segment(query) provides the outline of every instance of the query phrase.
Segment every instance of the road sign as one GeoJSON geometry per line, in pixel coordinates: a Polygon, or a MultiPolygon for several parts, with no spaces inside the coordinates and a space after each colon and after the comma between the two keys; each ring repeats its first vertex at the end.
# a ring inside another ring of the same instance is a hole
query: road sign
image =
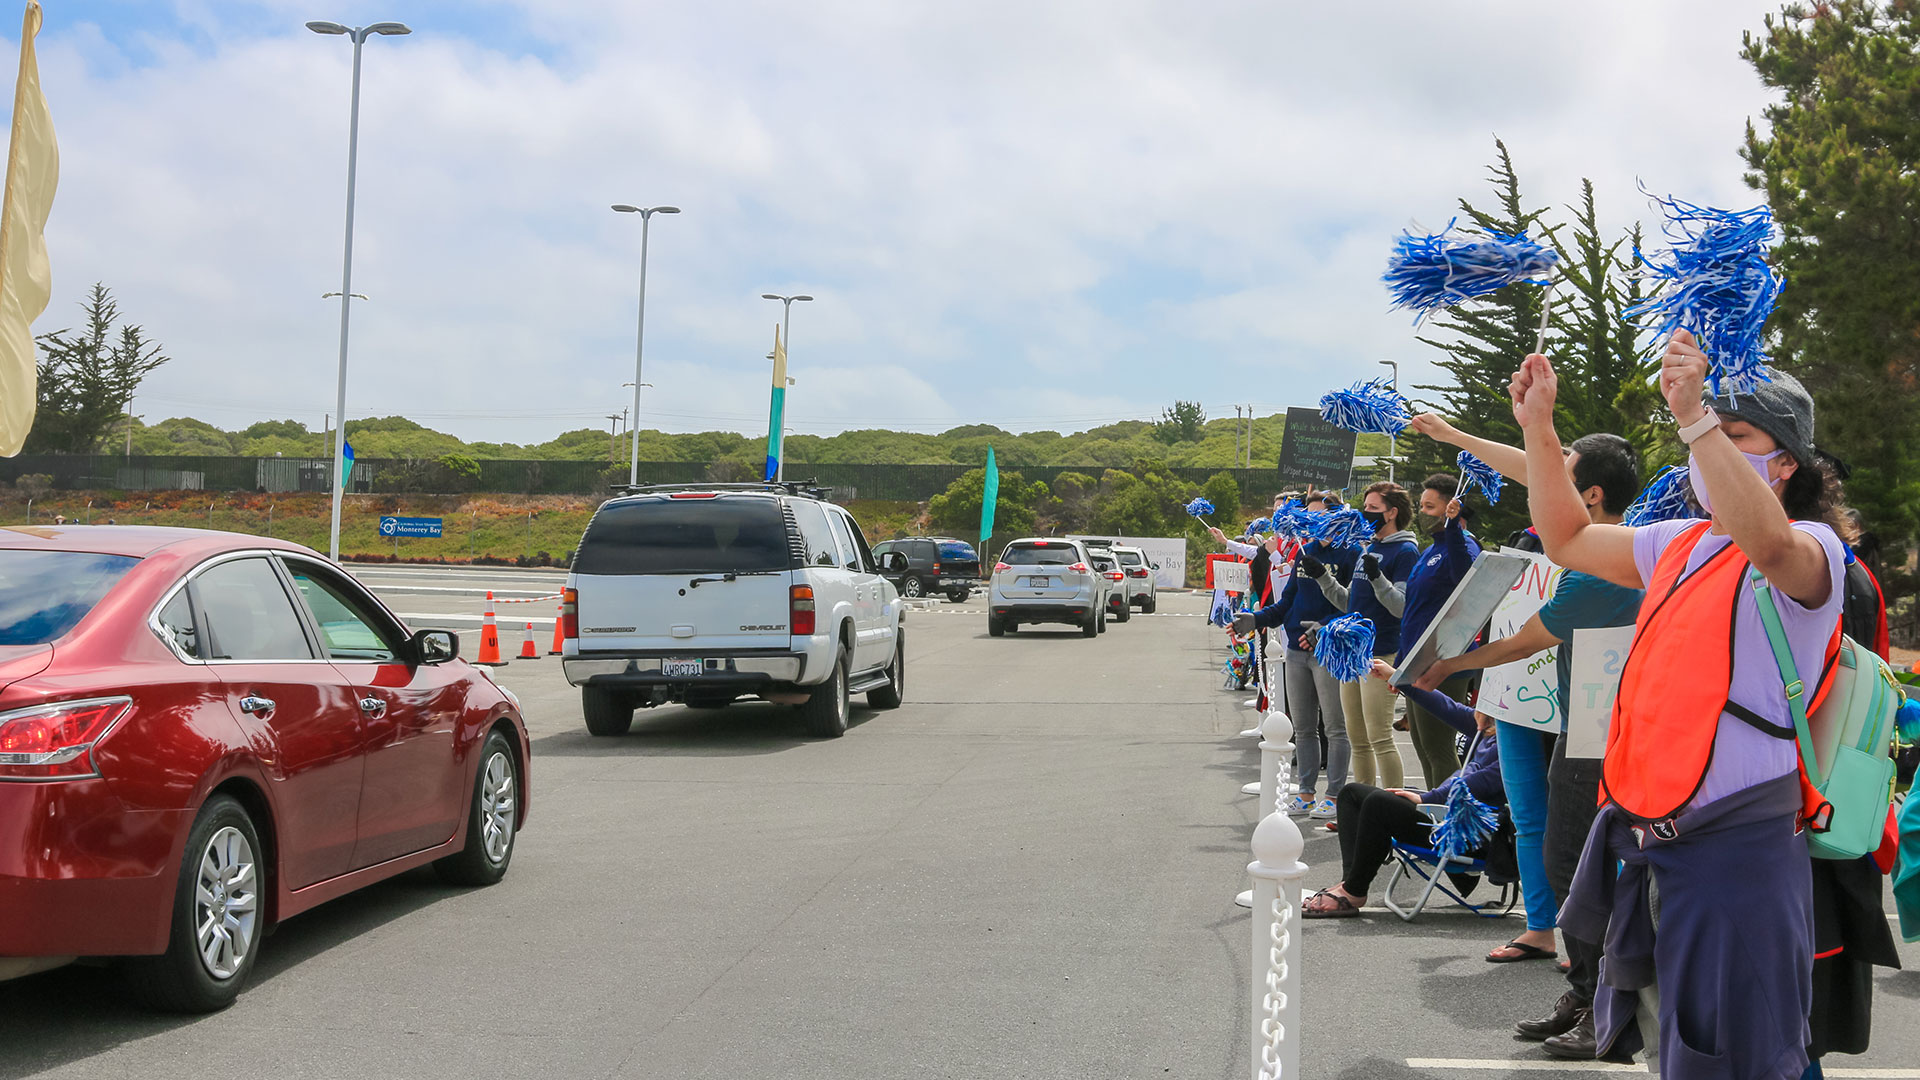
{"type": "Polygon", "coordinates": [[[1321,490],[1344,490],[1349,484],[1357,436],[1324,420],[1316,409],[1295,407],[1287,409],[1281,454],[1278,467],[1279,479],[1284,483],[1303,483],[1321,490]]]}
{"type": "Polygon", "coordinates": [[[440,538],[443,534],[443,518],[382,516],[379,521],[379,533],[384,537],[403,537],[440,538]]]}

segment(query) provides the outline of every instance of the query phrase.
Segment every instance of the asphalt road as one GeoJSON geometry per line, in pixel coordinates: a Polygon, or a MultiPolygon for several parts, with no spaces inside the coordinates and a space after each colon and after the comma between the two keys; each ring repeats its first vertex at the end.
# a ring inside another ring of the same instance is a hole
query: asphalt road
{"type": "MultiPolygon", "coordinates": [[[[506,881],[483,891],[449,888],[423,870],[290,919],[265,945],[252,986],[227,1013],[191,1019],[145,1014],[122,1001],[110,970],[76,967],[0,984],[0,1076],[107,1077],[789,1078],[1240,1077],[1248,1074],[1248,915],[1230,902],[1243,887],[1255,802],[1237,789],[1257,771],[1244,693],[1221,690],[1219,633],[1203,623],[1203,596],[1164,596],[1160,609],[1094,639],[1040,629],[989,640],[980,603],[944,604],[910,615],[907,705],[885,714],[856,707],[854,728],[839,741],[809,740],[787,710],[766,706],[643,712],[626,738],[591,739],[554,659],[514,663],[497,673],[523,700],[534,741],[531,818],[506,881]]],[[[1512,1021],[1545,1010],[1561,987],[1548,964],[1488,965],[1480,957],[1521,926],[1438,910],[1409,925],[1383,913],[1306,928],[1304,1074],[1337,1078],[1509,1076],[1544,1057],[1509,1034],[1512,1021]]],[[[414,624],[475,629],[484,588],[507,600],[555,592],[559,573],[377,568],[359,572],[414,624]]],[[[1920,1077],[1920,970],[1879,973],[1875,1051],[1829,1064],[1920,1077]]],[[[531,619],[542,651],[551,634],[552,600],[498,608],[510,647],[531,619]]],[[[1313,888],[1338,876],[1336,838],[1315,829],[1305,855],[1313,888]]]]}

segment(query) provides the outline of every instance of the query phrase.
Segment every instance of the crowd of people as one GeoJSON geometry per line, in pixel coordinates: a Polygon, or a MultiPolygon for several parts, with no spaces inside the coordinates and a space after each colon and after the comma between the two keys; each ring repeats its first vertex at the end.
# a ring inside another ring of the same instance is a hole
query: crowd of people
{"type": "MultiPolygon", "coordinates": [[[[1812,399],[1785,374],[1735,397],[1707,392],[1708,360],[1683,331],[1663,354],[1659,384],[1688,455],[1691,515],[1634,527],[1622,523],[1648,472],[1640,452],[1619,434],[1588,431],[1565,443],[1554,425],[1557,378],[1546,356],[1529,356],[1508,387],[1524,444],[1512,447],[1480,438],[1431,413],[1412,419],[1417,432],[1470,453],[1527,491],[1531,527],[1504,542],[1542,554],[1563,570],[1546,604],[1513,633],[1435,662],[1398,690],[1389,681],[1471,569],[1483,546],[1456,477],[1437,473],[1412,492],[1390,481],[1368,485],[1358,500],[1373,537],[1359,549],[1265,534],[1215,538],[1252,563],[1248,599],[1229,632],[1255,642],[1280,685],[1259,688],[1292,718],[1298,750],[1286,809],[1339,833],[1341,878],[1303,901],[1305,919],[1361,918],[1394,843],[1427,845],[1441,808],[1464,794],[1498,814],[1525,915],[1525,930],[1485,954],[1490,963],[1559,962],[1567,988],[1536,1016],[1516,1017],[1515,1032],[1559,1059],[1646,1060],[1665,1076],[1773,1080],[1819,1077],[1824,1055],[1866,1051],[1871,1027],[1872,967],[1900,964],[1882,902],[1889,850],[1852,859],[1810,858],[1808,790],[1794,733],[1795,690],[1816,698],[1844,625],[1857,642],[1886,654],[1884,599],[1848,543],[1857,536],[1834,461],[1816,448],[1812,399]],[[1602,758],[1570,755],[1566,726],[1576,630],[1635,626],[1602,758]],[[1502,722],[1473,708],[1479,672],[1557,649],[1558,726],[1502,722]],[[1341,614],[1361,614],[1374,625],[1374,662],[1367,676],[1342,682],[1314,658],[1316,633],[1341,614]],[[1394,728],[1406,731],[1416,763],[1403,763],[1394,728]]],[[[1343,506],[1337,492],[1278,495],[1318,512],[1343,506]]]]}

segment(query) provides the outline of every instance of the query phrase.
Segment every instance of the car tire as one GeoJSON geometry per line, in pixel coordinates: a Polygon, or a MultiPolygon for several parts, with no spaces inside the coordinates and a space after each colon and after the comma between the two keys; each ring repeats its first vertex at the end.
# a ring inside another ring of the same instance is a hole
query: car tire
{"type": "Polygon", "coordinates": [[[926,589],[923,581],[918,575],[907,575],[901,581],[899,589],[901,597],[909,599],[917,599],[926,595],[926,589]]]}
{"type": "Polygon", "coordinates": [[[432,865],[441,878],[450,884],[477,887],[493,885],[503,878],[512,859],[521,802],[520,771],[511,741],[504,731],[494,730],[481,745],[462,851],[435,861],[432,865]]]}
{"type": "Polygon", "coordinates": [[[210,1013],[230,1006],[246,983],[266,928],[264,853],[254,823],[240,803],[228,795],[216,794],[203,805],[190,831],[178,873],[167,950],[159,956],[130,960],[125,967],[132,995],[152,1009],[180,1013],[210,1013]],[[215,926],[209,906],[200,899],[206,893],[225,915],[215,926]],[[206,949],[214,949],[216,960],[205,960],[206,949]]]}
{"type": "Polygon", "coordinates": [[[586,727],[591,736],[612,737],[626,734],[630,730],[634,713],[633,703],[625,693],[614,689],[590,686],[582,686],[582,704],[586,727]]]}
{"type": "Polygon", "coordinates": [[[829,679],[814,688],[807,702],[797,708],[810,734],[824,738],[838,738],[847,732],[850,709],[846,658],[843,654],[836,657],[829,679]]]}
{"type": "Polygon", "coordinates": [[[1096,620],[1097,626],[1096,633],[1105,633],[1107,630],[1107,619],[1104,607],[1097,614],[1096,620]]]}
{"type": "Polygon", "coordinates": [[[1142,614],[1152,614],[1156,611],[1157,605],[1157,598],[1153,597],[1149,597],[1142,605],[1142,614]]]}
{"type": "Polygon", "coordinates": [[[1119,607],[1115,614],[1116,621],[1123,623],[1130,621],[1132,611],[1130,602],[1126,602],[1119,607]]]}
{"type": "Polygon", "coordinates": [[[963,589],[950,589],[947,594],[950,602],[957,604],[966,602],[970,597],[970,590],[962,588],[963,589]]]}
{"type": "Polygon", "coordinates": [[[1090,616],[1081,626],[1083,636],[1089,638],[1096,637],[1100,631],[1100,622],[1097,616],[1090,616]]]}
{"type": "Polygon", "coordinates": [[[988,625],[988,633],[990,637],[1002,637],[1009,627],[1007,623],[1003,618],[995,616],[989,616],[988,625]]]}
{"type": "Polygon", "coordinates": [[[904,629],[896,632],[896,644],[893,660],[888,669],[889,682],[886,686],[870,691],[867,696],[868,704],[875,709],[888,710],[897,708],[903,703],[905,672],[904,641],[904,629]]]}

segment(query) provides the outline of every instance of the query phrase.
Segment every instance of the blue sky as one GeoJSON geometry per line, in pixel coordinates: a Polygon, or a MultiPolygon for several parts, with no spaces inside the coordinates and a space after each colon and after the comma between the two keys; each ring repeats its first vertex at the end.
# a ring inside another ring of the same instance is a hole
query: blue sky
{"type": "Polygon", "coordinates": [[[1197,398],[1218,416],[1249,400],[1274,413],[1399,360],[1408,382],[1427,381],[1432,358],[1376,280],[1397,229],[1444,225],[1460,195],[1481,199],[1495,132],[1509,143],[1532,201],[1566,205],[1589,175],[1614,226],[1650,216],[1635,182],[1715,205],[1751,205],[1736,153],[1743,126],[1769,99],[1736,52],[1773,4],[1743,0],[1595,5],[1383,2],[1365,6],[1088,0],[929,4],[472,0],[462,2],[50,0],[39,53],[62,149],[62,186],[48,234],[57,290],[38,330],[69,326],[90,283],[103,280],[172,355],[135,407],[149,421],[191,414],[228,426],[290,416],[317,428],[333,404],[338,311],[318,294],[338,288],[350,47],[303,30],[304,20],[407,21],[414,35],[370,42],[365,57],[355,284],[349,415],[404,413],[471,439],[540,440],[621,409],[632,377],[639,224],[609,203],[676,203],[686,212],[653,225],[642,427],[764,431],[766,362],[778,309],[761,292],[812,292],[794,314],[789,413],[801,433],[877,425],[932,431],[963,423],[1073,430],[1197,398]]]}

